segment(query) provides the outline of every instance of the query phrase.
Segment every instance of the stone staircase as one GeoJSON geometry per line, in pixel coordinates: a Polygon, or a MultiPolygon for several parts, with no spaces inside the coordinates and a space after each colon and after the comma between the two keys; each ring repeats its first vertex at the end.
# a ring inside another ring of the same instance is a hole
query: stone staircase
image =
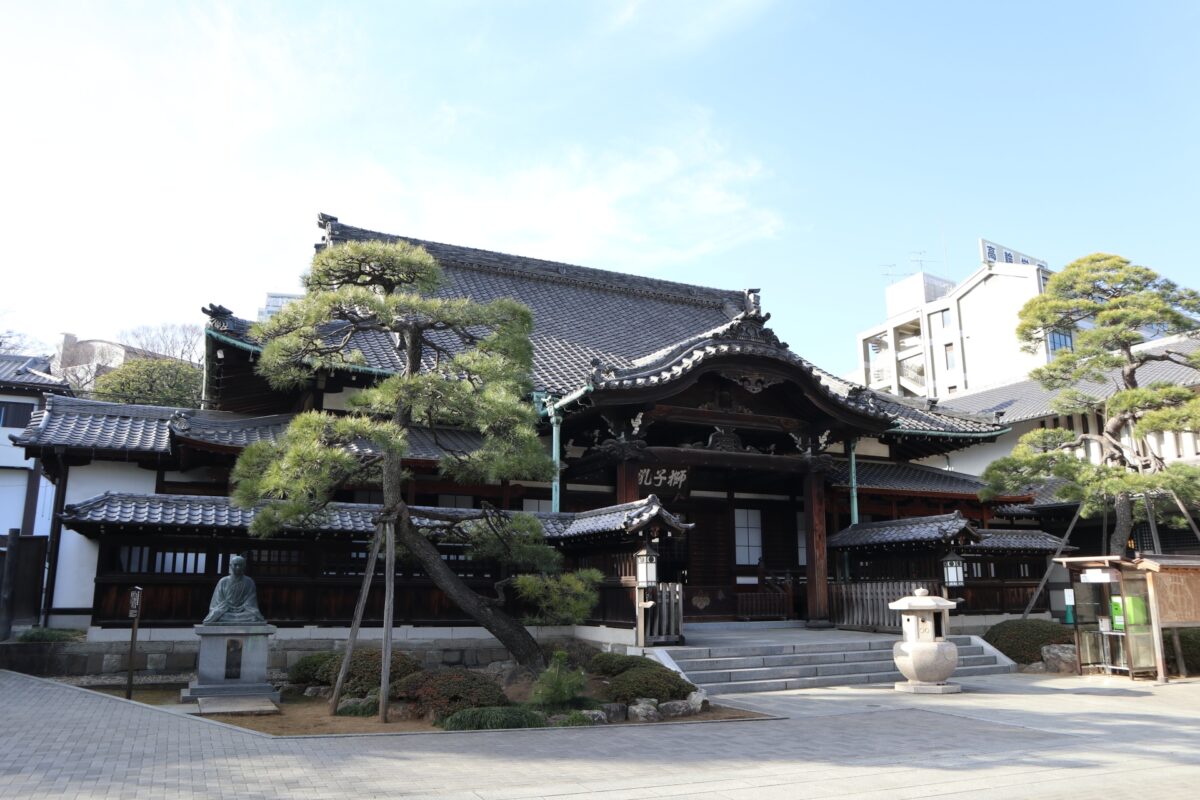
{"type": "MultiPolygon", "coordinates": [[[[691,682],[713,694],[741,693],[869,683],[889,683],[905,679],[896,669],[892,657],[893,640],[876,640],[821,642],[794,644],[667,648],[666,652],[691,682]]],[[[1011,672],[1015,668],[1010,664],[1003,664],[977,636],[950,636],[949,640],[959,647],[959,666],[953,677],[1011,672]]]]}

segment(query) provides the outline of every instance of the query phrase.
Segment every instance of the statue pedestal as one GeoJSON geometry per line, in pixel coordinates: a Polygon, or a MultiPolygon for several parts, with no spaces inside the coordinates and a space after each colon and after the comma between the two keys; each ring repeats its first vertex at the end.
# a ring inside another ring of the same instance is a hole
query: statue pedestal
{"type": "Polygon", "coordinates": [[[276,632],[276,626],[260,623],[256,624],[210,625],[195,625],[194,630],[200,640],[197,676],[181,694],[181,702],[192,702],[201,697],[226,696],[254,697],[263,696],[277,702],[280,694],[267,680],[268,638],[276,632]]]}

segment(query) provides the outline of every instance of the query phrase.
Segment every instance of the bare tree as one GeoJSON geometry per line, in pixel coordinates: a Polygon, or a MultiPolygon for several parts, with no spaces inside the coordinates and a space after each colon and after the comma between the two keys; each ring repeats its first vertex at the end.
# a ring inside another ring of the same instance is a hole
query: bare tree
{"type": "Polygon", "coordinates": [[[157,325],[144,325],[122,332],[119,338],[121,343],[147,352],[197,364],[202,359],[203,328],[196,324],[172,323],[162,323],[157,325]]]}
{"type": "Polygon", "coordinates": [[[0,354],[40,354],[44,349],[44,345],[21,332],[10,329],[0,331],[0,354]]]}

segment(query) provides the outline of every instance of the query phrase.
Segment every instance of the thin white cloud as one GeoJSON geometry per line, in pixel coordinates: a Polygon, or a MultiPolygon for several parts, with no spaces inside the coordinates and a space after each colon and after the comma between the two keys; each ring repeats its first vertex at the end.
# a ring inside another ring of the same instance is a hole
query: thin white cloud
{"type": "Polygon", "coordinates": [[[49,342],[65,329],[91,337],[109,337],[142,323],[200,320],[199,306],[218,301],[251,316],[267,291],[293,289],[312,252],[317,211],[336,213],[346,222],[398,233],[609,268],[653,272],[775,234],[783,224],[778,214],[754,199],[768,172],[754,157],[733,151],[707,116],[697,113],[676,127],[629,132],[638,139],[606,145],[562,141],[498,160],[464,156],[463,138],[488,112],[465,101],[440,103],[421,123],[423,139],[402,130],[382,147],[306,135],[334,118],[370,118],[373,98],[349,92],[360,65],[342,39],[328,34],[332,21],[317,17],[295,26],[252,16],[239,5],[167,13],[138,27],[112,22],[99,6],[69,21],[19,15],[0,35],[0,70],[26,78],[9,82],[14,124],[0,125],[0,212],[7,234],[0,270],[24,276],[23,302],[0,302],[0,328],[16,328],[49,342]]]}

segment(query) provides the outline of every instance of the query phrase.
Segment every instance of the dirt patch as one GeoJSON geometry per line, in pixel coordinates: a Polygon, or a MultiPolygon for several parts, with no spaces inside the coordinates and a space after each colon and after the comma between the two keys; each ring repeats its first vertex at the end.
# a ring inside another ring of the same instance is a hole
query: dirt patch
{"type": "Polygon", "coordinates": [[[318,735],[361,733],[432,732],[441,730],[423,720],[397,719],[398,709],[390,709],[390,718],[387,724],[380,722],[377,715],[370,717],[330,716],[328,702],[320,698],[299,698],[284,700],[280,705],[280,715],[250,717],[229,715],[209,715],[204,718],[277,736],[318,735]]]}
{"type": "MultiPolygon", "coordinates": [[[[132,699],[137,702],[149,705],[175,705],[180,703],[180,690],[187,687],[184,685],[177,685],[173,686],[134,687],[132,699]]],[[[97,692],[123,698],[125,697],[125,687],[85,687],[97,692]]]]}

